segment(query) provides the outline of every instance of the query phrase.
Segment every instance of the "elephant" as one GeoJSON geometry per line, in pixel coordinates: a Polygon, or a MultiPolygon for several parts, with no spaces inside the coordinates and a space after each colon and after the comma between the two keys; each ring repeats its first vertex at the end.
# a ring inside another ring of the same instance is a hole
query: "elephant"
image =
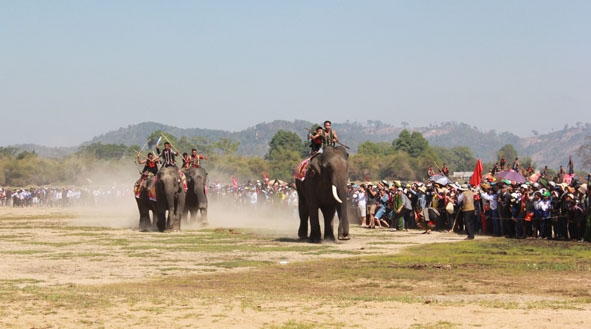
{"type": "Polygon", "coordinates": [[[180,230],[182,217],[186,195],[186,192],[182,182],[181,174],[177,168],[172,166],[170,167],[163,167],[158,171],[156,185],[156,191],[157,225],[159,231],[163,231],[169,229],[176,231],[180,230]]]}
{"type": "Polygon", "coordinates": [[[153,174],[148,175],[144,175],[135,183],[134,188],[135,196],[140,216],[139,227],[140,231],[150,231],[156,229],[157,212],[156,209],[156,201],[150,197],[150,190],[154,187],[155,178],[153,174]],[[150,212],[151,210],[153,221],[150,217],[150,212]]]}
{"type": "Polygon", "coordinates": [[[313,243],[321,243],[321,234],[318,209],[321,210],[324,218],[325,240],[335,241],[332,222],[336,210],[339,218],[338,235],[338,240],[349,240],[349,224],[347,212],[347,203],[348,159],[348,154],[345,148],[341,146],[327,146],[324,150],[311,158],[304,178],[299,180],[296,176],[296,188],[298,196],[298,206],[300,221],[298,235],[300,239],[306,239],[308,232],[308,217],[310,221],[310,232],[309,241],[313,243]]]}
{"type": "Polygon", "coordinates": [[[186,194],[184,214],[184,218],[188,221],[192,221],[197,219],[197,215],[200,210],[201,213],[201,225],[205,227],[208,223],[207,216],[208,199],[207,201],[207,173],[205,169],[200,167],[195,169],[194,167],[185,171],[188,189],[186,194]],[[190,217],[188,216],[190,211],[190,217]]]}

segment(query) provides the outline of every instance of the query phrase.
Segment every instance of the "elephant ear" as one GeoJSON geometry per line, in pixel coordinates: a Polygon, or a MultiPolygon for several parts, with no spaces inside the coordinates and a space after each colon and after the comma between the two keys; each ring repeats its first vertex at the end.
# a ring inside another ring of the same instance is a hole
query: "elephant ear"
{"type": "Polygon", "coordinates": [[[322,171],[321,172],[321,168],[319,158],[321,158],[317,156],[317,157],[312,158],[310,161],[308,168],[307,176],[312,177],[316,175],[320,175],[322,171]]]}

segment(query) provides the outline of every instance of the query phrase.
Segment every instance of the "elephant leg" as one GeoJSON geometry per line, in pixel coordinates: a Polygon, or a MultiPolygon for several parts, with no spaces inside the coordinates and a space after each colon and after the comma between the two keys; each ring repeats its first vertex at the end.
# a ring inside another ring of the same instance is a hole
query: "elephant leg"
{"type": "Polygon", "coordinates": [[[157,229],[161,232],[165,231],[167,226],[167,217],[166,210],[164,209],[158,209],[156,215],[157,213],[156,217],[157,223],[156,222],[157,229]]]}
{"type": "Polygon", "coordinates": [[[201,225],[204,226],[208,226],[207,209],[208,208],[202,208],[200,209],[201,213],[201,225]]]}
{"type": "Polygon", "coordinates": [[[318,208],[317,208],[313,210],[309,208],[310,226],[310,236],[309,241],[313,243],[320,243],[321,241],[321,230],[319,222],[319,215],[318,208]]]}
{"type": "Polygon", "coordinates": [[[153,231],[155,231],[158,229],[157,224],[157,213],[156,202],[150,201],[150,210],[152,215],[151,217],[151,222],[149,217],[148,219],[149,229],[153,231]]]}
{"type": "Polygon", "coordinates": [[[341,240],[348,240],[350,239],[349,232],[349,225],[348,216],[345,209],[344,211],[342,205],[341,207],[337,207],[337,212],[339,220],[338,231],[338,239],[341,240]]]}
{"type": "Polygon", "coordinates": [[[309,212],[307,206],[302,202],[301,201],[298,205],[299,216],[300,218],[300,223],[298,231],[298,235],[299,239],[307,239],[308,237],[308,226],[309,212]]]}
{"type": "Polygon", "coordinates": [[[148,216],[148,221],[149,219],[149,210],[148,210],[140,199],[136,199],[140,218],[139,219],[139,230],[141,231],[145,230],[146,222],[146,216],[148,216]]]}
{"type": "Polygon", "coordinates": [[[174,213],[173,212],[170,229],[174,231],[180,231],[181,227],[181,218],[180,214],[174,213]]]}
{"type": "Polygon", "coordinates": [[[324,238],[326,240],[335,241],[333,226],[332,222],[334,218],[335,210],[334,206],[328,206],[330,207],[326,207],[322,208],[322,211],[324,219],[324,226],[325,231],[324,238]]]}

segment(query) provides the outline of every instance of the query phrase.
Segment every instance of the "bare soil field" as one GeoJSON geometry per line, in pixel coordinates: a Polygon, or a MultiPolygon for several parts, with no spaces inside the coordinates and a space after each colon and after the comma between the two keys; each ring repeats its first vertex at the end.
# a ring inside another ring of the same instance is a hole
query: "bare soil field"
{"type": "MultiPolygon", "coordinates": [[[[138,232],[137,227],[137,211],[132,203],[115,209],[95,208],[60,209],[0,207],[0,247],[2,251],[0,266],[0,328],[583,328],[591,317],[590,303],[570,302],[573,298],[534,283],[507,281],[504,287],[483,289],[477,285],[425,279],[372,277],[371,264],[381,260],[372,257],[397,255],[409,247],[437,243],[476,243],[490,238],[479,236],[475,241],[463,242],[464,236],[451,233],[422,234],[418,231],[396,232],[380,229],[371,230],[352,225],[352,240],[311,244],[297,240],[297,220],[293,209],[281,212],[230,210],[212,204],[207,229],[185,224],[181,232],[138,232]],[[348,269],[346,277],[330,276],[336,267],[348,269]]],[[[584,296],[590,285],[588,272],[581,277],[553,277],[538,284],[561,287],[571,285],[584,296]]],[[[428,268],[435,273],[447,270],[445,263],[439,268],[428,268]]]]}

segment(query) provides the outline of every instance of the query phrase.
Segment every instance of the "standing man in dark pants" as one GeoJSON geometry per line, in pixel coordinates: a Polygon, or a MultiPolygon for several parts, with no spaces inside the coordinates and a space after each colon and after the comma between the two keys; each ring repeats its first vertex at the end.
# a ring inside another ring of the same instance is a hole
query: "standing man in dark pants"
{"type": "Polygon", "coordinates": [[[461,193],[458,198],[458,202],[460,205],[463,217],[467,235],[466,240],[470,240],[474,239],[474,215],[475,211],[474,202],[474,194],[468,185],[465,184],[460,187],[461,193]]]}

